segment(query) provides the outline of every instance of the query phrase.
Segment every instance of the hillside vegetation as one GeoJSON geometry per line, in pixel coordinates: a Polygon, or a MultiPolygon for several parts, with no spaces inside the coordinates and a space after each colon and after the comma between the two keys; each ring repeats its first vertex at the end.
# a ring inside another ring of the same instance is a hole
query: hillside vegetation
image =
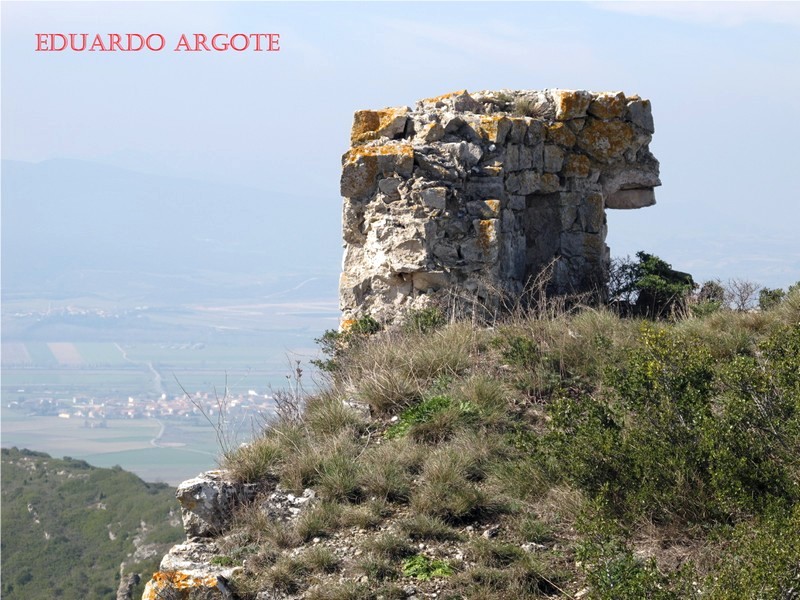
{"type": "MultiPolygon", "coordinates": [[[[294,520],[273,520],[258,501],[238,511],[233,529],[218,540],[220,564],[242,566],[232,583],[239,598],[379,599],[422,597],[508,600],[537,597],[614,599],[728,598],[789,599],[800,596],[800,288],[779,294],[761,310],[734,310],[714,294],[713,285],[691,303],[656,281],[640,314],[670,316],[667,320],[622,317],[608,309],[540,300],[531,307],[490,323],[448,322],[436,308],[410,314],[403,328],[385,331],[367,317],[344,333],[330,332],[321,340],[330,357],[321,363],[332,375],[328,387],[307,399],[295,392],[281,396],[279,415],[250,445],[225,453],[224,462],[239,481],[272,482],[296,494],[313,487],[317,500],[294,520]]],[[[679,273],[688,291],[694,284],[679,273]]]]}
{"type": "MultiPolygon", "coordinates": [[[[170,546],[182,538],[179,508],[175,500],[174,489],[164,484],[149,484],[118,467],[108,469],[92,467],[86,462],[69,458],[57,459],[43,453],[3,448],[2,453],[2,596],[4,600],[107,600],[115,597],[121,574],[140,573],[145,581],[157,568],[161,557],[170,546]]],[[[134,597],[141,597],[142,584],[136,588],[134,597]]]]}

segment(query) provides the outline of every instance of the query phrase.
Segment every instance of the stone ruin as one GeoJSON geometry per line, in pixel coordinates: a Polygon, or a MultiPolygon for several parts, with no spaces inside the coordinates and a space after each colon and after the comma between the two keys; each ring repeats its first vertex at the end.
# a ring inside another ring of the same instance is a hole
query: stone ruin
{"type": "Polygon", "coordinates": [[[527,283],[549,265],[552,269],[548,288],[551,293],[604,292],[610,260],[605,209],[633,209],[655,204],[654,187],[660,185],[658,163],[647,147],[654,131],[650,101],[618,92],[595,92],[554,89],[543,91],[486,91],[469,94],[466,90],[419,101],[414,109],[407,107],[357,111],[352,125],[351,147],[343,157],[342,176],[344,257],[339,296],[344,322],[368,315],[388,323],[408,310],[444,302],[455,293],[487,298],[495,289],[513,297],[522,294],[527,283]]]}

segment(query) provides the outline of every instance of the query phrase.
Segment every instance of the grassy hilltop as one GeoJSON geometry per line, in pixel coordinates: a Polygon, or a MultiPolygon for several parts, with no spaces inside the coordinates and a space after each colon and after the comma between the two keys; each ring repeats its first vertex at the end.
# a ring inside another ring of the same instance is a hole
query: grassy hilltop
{"type": "MultiPolygon", "coordinates": [[[[40,452],[2,448],[2,596],[4,600],[107,600],[116,596],[121,574],[140,573],[145,581],[157,568],[162,555],[183,536],[179,508],[175,500],[174,489],[165,484],[149,484],[118,467],[108,469],[92,467],[86,462],[69,458],[57,459],[40,452]]],[[[141,597],[143,583],[136,588],[141,597]]]]}
{"type": "Polygon", "coordinates": [[[800,584],[800,289],[763,298],[764,311],[734,310],[711,286],[698,299],[671,304],[669,319],[624,318],[605,307],[560,307],[544,298],[532,308],[489,323],[446,322],[435,309],[410,314],[403,329],[382,332],[367,318],[343,334],[329,332],[322,341],[329,354],[330,386],[303,401],[294,392],[283,396],[278,418],[248,446],[227,452],[223,459],[236,478],[247,482],[270,481],[298,493],[313,487],[318,500],[294,521],[271,521],[255,503],[239,510],[232,530],[218,540],[219,564],[243,566],[232,583],[239,598],[271,597],[331,600],[424,597],[510,600],[535,597],[619,599],[666,598],[798,598],[800,584]],[[370,405],[371,417],[342,404],[353,400],[370,405]]]}

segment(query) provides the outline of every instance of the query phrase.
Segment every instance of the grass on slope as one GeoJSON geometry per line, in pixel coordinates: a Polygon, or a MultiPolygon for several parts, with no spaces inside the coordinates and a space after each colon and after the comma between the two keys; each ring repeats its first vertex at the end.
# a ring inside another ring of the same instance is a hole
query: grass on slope
{"type": "Polygon", "coordinates": [[[234,530],[219,542],[228,562],[245,565],[234,584],[241,598],[254,598],[258,591],[302,594],[317,599],[401,598],[406,585],[442,598],[520,599],[536,597],[624,599],[659,598],[796,598],[800,582],[800,290],[793,291],[775,308],[754,314],[723,310],[670,322],[622,319],[604,309],[584,308],[543,317],[520,315],[485,329],[462,323],[350,337],[337,356],[330,388],[306,401],[301,412],[286,411],[249,445],[224,456],[227,467],[242,481],[271,480],[296,493],[313,486],[319,500],[294,523],[266,519],[257,503],[240,511],[234,530]],[[353,399],[370,404],[370,420],[342,404],[353,399]]]}

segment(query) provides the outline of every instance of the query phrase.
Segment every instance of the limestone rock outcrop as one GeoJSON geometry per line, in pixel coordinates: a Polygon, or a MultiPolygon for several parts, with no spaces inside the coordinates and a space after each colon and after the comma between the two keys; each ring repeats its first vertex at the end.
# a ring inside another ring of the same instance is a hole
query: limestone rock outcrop
{"type": "Polygon", "coordinates": [[[557,90],[457,92],[419,101],[414,109],[407,107],[357,111],[353,124],[350,149],[343,156],[342,176],[344,258],[340,286],[340,303],[344,321],[368,315],[389,322],[408,309],[421,308],[454,292],[481,295],[490,287],[508,294],[521,294],[527,282],[555,260],[549,290],[560,294],[603,289],[609,264],[605,208],[630,209],[655,204],[653,188],[660,185],[658,163],[648,148],[654,129],[649,100],[620,93],[557,90]]]}
{"type": "Polygon", "coordinates": [[[308,488],[301,496],[276,488],[274,482],[265,481],[258,485],[240,483],[232,479],[226,471],[217,470],[203,473],[180,484],[175,493],[181,507],[186,540],[172,547],[162,559],[159,568],[146,585],[142,600],[192,600],[198,598],[205,600],[233,600],[235,596],[229,584],[235,573],[242,570],[241,566],[225,566],[229,561],[219,560],[222,555],[218,544],[230,531],[235,512],[240,505],[255,503],[267,520],[291,522],[316,501],[316,494],[308,488]]]}
{"type": "Polygon", "coordinates": [[[259,490],[254,485],[237,483],[229,478],[225,471],[209,471],[180,484],[175,493],[181,507],[183,524],[187,537],[186,541],[173,547],[160,563],[160,570],[153,575],[146,585],[142,600],[158,600],[164,598],[179,598],[202,597],[209,600],[228,600],[233,597],[227,584],[235,569],[215,564],[212,559],[218,554],[214,539],[229,529],[236,507],[241,504],[252,501],[259,490]]]}

